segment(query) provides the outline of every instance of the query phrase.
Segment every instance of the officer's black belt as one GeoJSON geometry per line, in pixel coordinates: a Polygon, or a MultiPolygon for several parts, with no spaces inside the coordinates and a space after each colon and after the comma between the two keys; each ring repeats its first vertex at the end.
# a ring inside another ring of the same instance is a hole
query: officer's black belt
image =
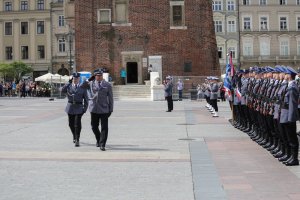
{"type": "Polygon", "coordinates": [[[68,103],[75,104],[82,104],[82,102],[76,102],[68,101],[68,103]]]}

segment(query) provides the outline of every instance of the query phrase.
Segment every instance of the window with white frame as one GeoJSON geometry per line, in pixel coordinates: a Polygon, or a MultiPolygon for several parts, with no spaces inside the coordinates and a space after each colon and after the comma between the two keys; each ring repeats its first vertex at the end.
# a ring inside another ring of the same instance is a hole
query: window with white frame
{"type": "Polygon", "coordinates": [[[216,32],[222,32],[222,21],[214,21],[215,31],[216,32]]]}
{"type": "Polygon", "coordinates": [[[263,31],[268,30],[268,18],[265,16],[261,16],[260,19],[260,30],[265,30],[263,31]]]}
{"type": "Polygon", "coordinates": [[[224,47],[220,46],[218,48],[218,56],[219,58],[223,58],[223,48],[224,47]]]}
{"type": "Polygon", "coordinates": [[[253,56],[253,45],[252,41],[247,41],[249,40],[243,42],[243,52],[244,56],[253,56]]]}
{"type": "Polygon", "coordinates": [[[280,55],[283,56],[288,56],[289,54],[289,43],[288,39],[284,39],[280,41],[280,55]]]}
{"type": "Polygon", "coordinates": [[[64,27],[65,26],[65,22],[64,15],[60,15],[59,17],[58,15],[58,26],[60,27],[64,27]]]}
{"type": "Polygon", "coordinates": [[[12,27],[13,23],[11,22],[5,22],[5,28],[4,26],[5,30],[5,35],[12,35],[13,33],[13,31],[12,27]]]}
{"type": "Polygon", "coordinates": [[[7,46],[5,49],[5,56],[6,60],[12,60],[13,58],[13,50],[12,46],[7,46]]]}
{"type": "Polygon", "coordinates": [[[243,5],[250,5],[250,0],[243,0],[243,5]]]}
{"type": "Polygon", "coordinates": [[[213,1],[212,8],[213,6],[213,11],[221,11],[222,9],[222,1],[213,1]]]}
{"type": "Polygon", "coordinates": [[[233,1],[227,1],[227,10],[230,11],[234,11],[235,9],[235,2],[233,1]]]}
{"type": "Polygon", "coordinates": [[[185,16],[184,1],[180,0],[178,1],[170,1],[170,23],[171,27],[185,27],[185,16]]]}
{"type": "Polygon", "coordinates": [[[98,9],[97,12],[97,22],[103,24],[112,22],[111,21],[111,10],[109,9],[98,9]]]}
{"type": "Polygon", "coordinates": [[[300,31],[300,17],[297,17],[297,30],[300,31]]]}
{"type": "Polygon", "coordinates": [[[60,38],[58,40],[58,51],[61,52],[65,52],[66,50],[66,42],[64,37],[60,38]]]}
{"type": "Polygon", "coordinates": [[[44,8],[45,4],[44,5],[44,0],[37,0],[37,10],[42,10],[46,9],[44,8]]]}
{"type": "Polygon", "coordinates": [[[43,45],[38,45],[37,48],[38,54],[38,58],[41,59],[45,59],[45,46],[43,45]]]}
{"type": "Polygon", "coordinates": [[[230,32],[236,32],[236,24],[234,20],[229,20],[228,22],[227,31],[230,32]]]}
{"type": "Polygon", "coordinates": [[[244,17],[243,20],[243,26],[244,30],[251,30],[251,18],[249,17],[244,17]]]}
{"type": "Polygon", "coordinates": [[[114,18],[115,23],[128,23],[128,0],[113,0],[115,1],[114,18]]]}
{"type": "Polygon", "coordinates": [[[5,1],[5,9],[4,7],[5,11],[12,11],[12,2],[11,1],[7,1],[6,3],[5,1]]]}
{"type": "Polygon", "coordinates": [[[261,5],[267,5],[267,0],[260,0],[259,3],[261,5]]]}
{"type": "Polygon", "coordinates": [[[236,57],[236,48],[234,47],[229,47],[228,50],[229,53],[232,52],[232,58],[235,59],[236,57]]]}
{"type": "Polygon", "coordinates": [[[287,17],[283,16],[281,16],[279,20],[280,22],[280,30],[288,30],[287,23],[287,17]]]}
{"type": "Polygon", "coordinates": [[[297,43],[297,55],[300,55],[300,40],[298,40],[297,43]]]}
{"type": "Polygon", "coordinates": [[[269,56],[270,54],[270,39],[268,38],[260,38],[260,55],[265,56],[269,56]]]}
{"type": "Polygon", "coordinates": [[[29,59],[29,50],[28,46],[21,46],[21,59],[29,59]]]}
{"type": "Polygon", "coordinates": [[[24,11],[27,10],[28,10],[28,1],[22,1],[20,2],[21,6],[20,4],[20,10],[24,11]]]}

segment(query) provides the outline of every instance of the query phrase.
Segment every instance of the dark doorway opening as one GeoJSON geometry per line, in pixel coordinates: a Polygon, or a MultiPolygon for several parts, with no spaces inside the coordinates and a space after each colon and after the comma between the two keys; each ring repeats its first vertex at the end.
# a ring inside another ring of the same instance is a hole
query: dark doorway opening
{"type": "Polygon", "coordinates": [[[137,62],[127,62],[127,83],[138,83],[138,67],[137,62]]]}

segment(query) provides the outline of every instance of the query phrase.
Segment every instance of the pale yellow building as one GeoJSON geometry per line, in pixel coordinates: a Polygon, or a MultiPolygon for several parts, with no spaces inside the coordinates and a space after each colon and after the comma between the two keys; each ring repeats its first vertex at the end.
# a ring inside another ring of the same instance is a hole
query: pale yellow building
{"type": "Polygon", "coordinates": [[[241,54],[240,61],[243,68],[247,68],[254,65],[263,66],[287,65],[296,68],[300,66],[300,0],[239,0],[240,36],[240,42],[241,54]]]}

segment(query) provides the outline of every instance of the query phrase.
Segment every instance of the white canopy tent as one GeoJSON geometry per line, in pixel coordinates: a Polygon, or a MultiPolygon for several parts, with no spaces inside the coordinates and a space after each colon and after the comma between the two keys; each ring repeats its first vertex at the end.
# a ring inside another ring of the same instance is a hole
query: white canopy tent
{"type": "Polygon", "coordinates": [[[48,74],[45,74],[39,77],[35,78],[35,81],[39,81],[49,83],[67,83],[69,79],[69,76],[62,76],[58,74],[46,73],[48,74]]]}

